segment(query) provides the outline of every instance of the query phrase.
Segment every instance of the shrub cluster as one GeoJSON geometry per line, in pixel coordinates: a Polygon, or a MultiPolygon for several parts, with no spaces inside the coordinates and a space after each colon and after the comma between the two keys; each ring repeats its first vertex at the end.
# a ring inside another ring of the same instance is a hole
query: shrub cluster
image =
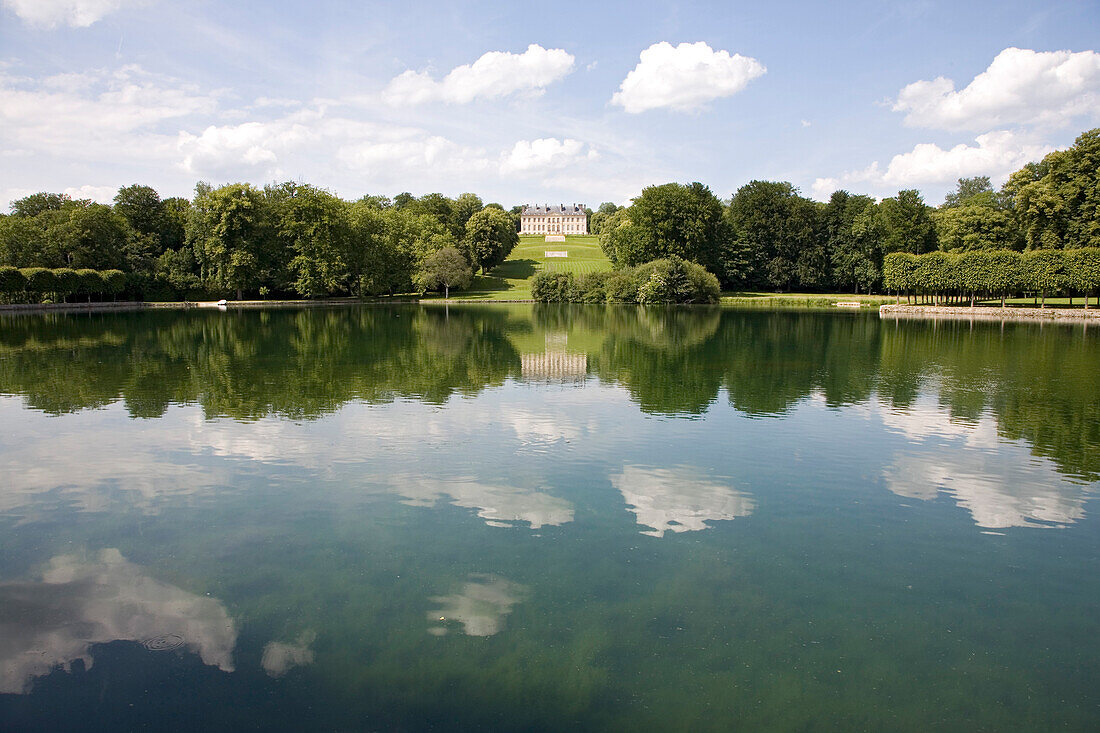
{"type": "Polygon", "coordinates": [[[956,253],[935,252],[919,255],[896,252],[884,258],[884,286],[889,290],[920,302],[958,302],[969,299],[971,306],[977,298],[999,297],[1003,306],[1006,297],[1026,293],[1041,295],[1044,307],[1047,295],[1068,294],[1083,294],[1087,309],[1089,295],[1100,292],[1100,248],[1089,247],[1063,250],[1041,249],[1020,253],[1010,250],[981,250],[956,253]]]}
{"type": "Polygon", "coordinates": [[[677,257],[671,257],[613,271],[592,273],[576,278],[571,272],[540,272],[532,279],[532,296],[535,301],[548,303],[626,303],[657,304],[716,303],[721,291],[717,278],[700,265],[677,257]]]}

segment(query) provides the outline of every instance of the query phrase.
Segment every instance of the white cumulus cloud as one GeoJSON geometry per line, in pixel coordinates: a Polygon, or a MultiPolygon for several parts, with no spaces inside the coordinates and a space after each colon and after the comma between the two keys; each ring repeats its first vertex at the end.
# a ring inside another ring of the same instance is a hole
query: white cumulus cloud
{"type": "Polygon", "coordinates": [[[502,173],[507,174],[525,171],[559,169],[587,160],[591,160],[597,157],[596,151],[590,147],[585,151],[585,143],[572,139],[543,138],[530,141],[524,140],[517,141],[510,152],[504,155],[500,167],[502,173]]]}
{"type": "Polygon", "coordinates": [[[764,74],[767,70],[758,60],[723,50],[715,51],[706,42],[682,43],[675,47],[667,42],[659,42],[642,51],[638,65],[625,78],[612,98],[612,103],[623,107],[626,112],[634,114],[657,108],[668,108],[680,111],[693,111],[702,109],[708,102],[740,92],[751,80],[764,74]]]}
{"type": "Polygon", "coordinates": [[[893,110],[906,113],[905,121],[907,125],[948,129],[985,130],[999,126],[1041,124],[1061,125],[1079,116],[1097,117],[1100,109],[1100,53],[1089,51],[1074,53],[1066,50],[1045,52],[1009,47],[1000,52],[985,71],[978,75],[964,89],[956,90],[954,81],[943,77],[915,82],[903,88],[894,103],[893,110]]]}
{"type": "Polygon", "coordinates": [[[920,143],[908,152],[895,155],[884,169],[877,160],[863,169],[846,172],[839,176],[817,178],[812,186],[813,197],[819,200],[826,200],[832,192],[848,185],[863,183],[877,187],[881,190],[919,187],[923,185],[953,182],[959,178],[987,175],[997,184],[1003,182],[1013,172],[1029,162],[1039,160],[1054,149],[1030,136],[1016,131],[1000,130],[977,136],[973,145],[962,144],[946,149],[934,143],[920,143]]]}
{"type": "Polygon", "coordinates": [[[62,25],[77,27],[88,27],[107,15],[122,9],[125,6],[136,6],[144,4],[143,0],[3,0],[3,5],[11,10],[21,19],[34,26],[52,28],[62,25]]]}
{"type": "Polygon", "coordinates": [[[428,72],[406,71],[393,79],[383,93],[383,97],[390,105],[413,105],[438,101],[463,104],[479,99],[494,99],[517,93],[533,95],[542,94],[546,87],[568,75],[574,68],[574,56],[562,49],[546,49],[536,44],[532,44],[521,54],[497,51],[487,52],[471,64],[465,64],[454,68],[442,80],[436,81],[428,72]]]}

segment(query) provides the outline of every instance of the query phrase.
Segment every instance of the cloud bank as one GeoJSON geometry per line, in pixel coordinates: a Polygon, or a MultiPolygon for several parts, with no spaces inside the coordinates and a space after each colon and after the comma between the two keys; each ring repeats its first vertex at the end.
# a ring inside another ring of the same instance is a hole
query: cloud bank
{"type": "Polygon", "coordinates": [[[1068,51],[1041,52],[1011,47],[1000,52],[985,71],[978,75],[963,89],[956,91],[954,81],[943,77],[911,83],[900,91],[892,109],[906,114],[906,125],[953,130],[983,130],[1008,125],[1063,125],[1080,116],[1097,117],[1100,109],[1100,53],[1089,51],[1075,53],[1068,51]]]}

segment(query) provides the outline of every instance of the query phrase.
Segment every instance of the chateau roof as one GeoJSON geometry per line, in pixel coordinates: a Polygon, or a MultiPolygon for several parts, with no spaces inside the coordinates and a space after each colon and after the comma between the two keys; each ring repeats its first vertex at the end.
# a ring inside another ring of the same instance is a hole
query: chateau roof
{"type": "Polygon", "coordinates": [[[547,204],[543,205],[533,204],[525,205],[522,211],[521,215],[574,215],[585,214],[587,210],[584,204],[574,204],[568,205],[563,204],[555,205],[551,205],[547,204]]]}

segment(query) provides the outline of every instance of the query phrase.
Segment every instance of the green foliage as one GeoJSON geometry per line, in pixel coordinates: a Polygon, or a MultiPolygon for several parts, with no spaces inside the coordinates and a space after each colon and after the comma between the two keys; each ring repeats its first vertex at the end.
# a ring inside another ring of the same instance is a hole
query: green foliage
{"type": "Polygon", "coordinates": [[[1064,264],[1066,281],[1068,286],[1081,293],[1094,293],[1100,290],[1100,247],[1088,247],[1066,251],[1064,264]]]}
{"type": "Polygon", "coordinates": [[[1010,212],[987,204],[975,203],[973,197],[969,202],[937,210],[933,215],[939,246],[946,251],[958,251],[1004,249],[1022,249],[1023,243],[1010,212]]]}
{"type": "Polygon", "coordinates": [[[73,293],[90,296],[94,294],[106,292],[106,287],[103,275],[100,271],[89,269],[81,269],[76,271],[77,281],[77,286],[73,293]]]}
{"type": "Polygon", "coordinates": [[[465,242],[469,260],[474,268],[486,272],[502,263],[519,241],[513,217],[509,213],[493,208],[486,208],[472,215],[466,223],[465,242]]]}
{"type": "Polygon", "coordinates": [[[925,203],[917,190],[901,190],[896,197],[883,200],[879,205],[878,209],[883,231],[882,240],[882,248],[884,252],[906,252],[920,254],[934,250],[937,244],[935,227],[931,215],[931,209],[925,203]]]}
{"type": "Polygon", "coordinates": [[[422,291],[443,288],[445,297],[449,297],[449,291],[451,287],[460,289],[468,287],[473,275],[471,267],[459,250],[452,246],[447,246],[429,255],[417,271],[415,279],[417,285],[422,291]]]}
{"type": "Polygon", "coordinates": [[[12,215],[16,217],[33,218],[47,211],[60,211],[72,198],[66,194],[60,194],[40,192],[12,202],[11,207],[12,215]]]}
{"type": "Polygon", "coordinates": [[[532,298],[540,302],[630,303],[653,304],[686,303],[716,303],[721,295],[718,278],[698,264],[676,257],[660,259],[631,268],[624,268],[611,272],[590,273],[577,280],[572,273],[548,271],[540,272],[532,279],[532,298]]]}
{"type": "Polygon", "coordinates": [[[26,275],[20,270],[11,266],[0,266],[0,293],[10,296],[22,292],[26,289],[26,275]]]}
{"type": "Polygon", "coordinates": [[[1067,282],[1065,274],[1064,257],[1062,252],[1054,250],[1036,250],[1023,253],[1022,260],[1022,283],[1026,288],[1040,292],[1045,300],[1047,294],[1058,292],[1066,286],[1067,282]]]}
{"type": "Polygon", "coordinates": [[[332,194],[307,185],[295,186],[292,194],[280,208],[278,230],[293,257],[288,264],[293,279],[292,286],[300,295],[310,298],[323,296],[336,291],[348,280],[348,267],[342,256],[348,251],[351,228],[347,213],[347,204],[332,194]]]}
{"type": "Polygon", "coordinates": [[[57,280],[52,269],[33,267],[21,269],[21,272],[26,282],[26,290],[40,295],[42,294],[55,292],[57,288],[57,280]]]}
{"type": "Polygon", "coordinates": [[[881,284],[883,263],[881,223],[876,215],[876,204],[870,196],[853,196],[844,190],[833,193],[824,211],[823,216],[827,250],[830,254],[833,286],[847,290],[870,292],[881,284]]]}
{"type": "Polygon", "coordinates": [[[802,197],[791,184],[785,182],[753,181],[738,190],[731,202],[728,214],[739,249],[747,255],[744,270],[735,275],[733,261],[726,261],[724,280],[785,291],[793,288],[812,289],[827,285],[828,262],[820,206],[802,197]]]}
{"type": "Polygon", "coordinates": [[[889,291],[908,293],[917,287],[916,273],[917,269],[917,257],[907,252],[894,252],[885,256],[883,267],[883,285],[889,291]]]}
{"type": "Polygon", "coordinates": [[[732,281],[741,274],[727,272],[734,261],[730,251],[734,246],[733,230],[726,218],[722,203],[706,185],[697,182],[686,185],[671,183],[645,188],[620,219],[615,211],[603,225],[602,231],[608,231],[608,244],[605,249],[612,261],[619,265],[634,266],[662,258],[678,257],[698,263],[732,281]]]}
{"type": "Polygon", "coordinates": [[[538,302],[547,303],[568,303],[577,301],[579,293],[574,275],[570,272],[562,272],[545,271],[537,273],[532,279],[531,284],[532,298],[538,302]]]}
{"type": "Polygon", "coordinates": [[[1030,164],[1012,175],[1004,187],[1004,195],[1012,201],[1015,218],[1029,249],[1050,248],[1075,248],[1100,246],[1100,127],[1082,133],[1068,150],[1052,152],[1039,163],[1030,164]]]}

